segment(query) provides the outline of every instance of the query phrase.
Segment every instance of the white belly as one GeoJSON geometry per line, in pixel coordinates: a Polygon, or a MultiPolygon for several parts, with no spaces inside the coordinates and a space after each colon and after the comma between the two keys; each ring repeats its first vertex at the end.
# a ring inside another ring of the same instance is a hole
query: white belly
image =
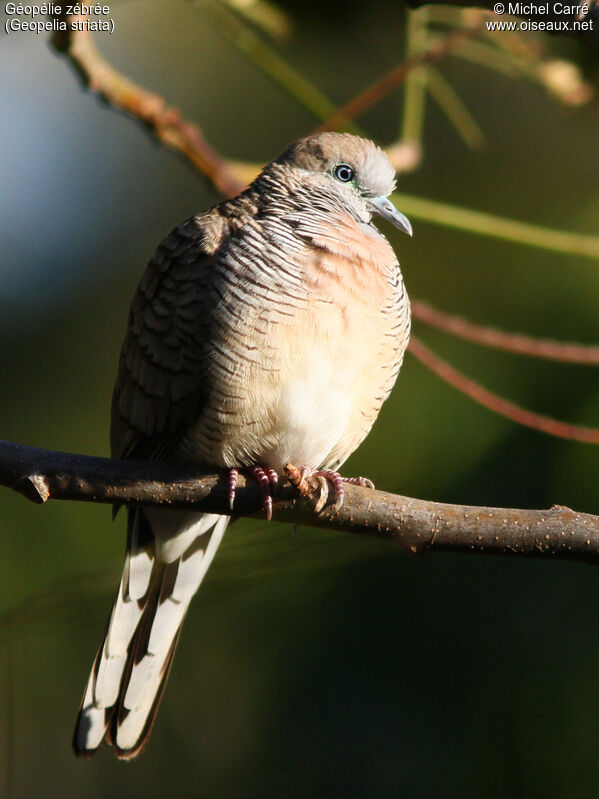
{"type": "Polygon", "coordinates": [[[276,447],[264,454],[265,463],[278,471],[282,470],[286,464],[290,462],[300,467],[308,466],[314,469],[325,464],[328,456],[342,437],[348,425],[352,408],[351,401],[351,393],[347,385],[339,385],[329,361],[326,365],[326,377],[322,370],[302,380],[289,384],[282,390],[277,411],[277,419],[278,441],[276,447]]]}

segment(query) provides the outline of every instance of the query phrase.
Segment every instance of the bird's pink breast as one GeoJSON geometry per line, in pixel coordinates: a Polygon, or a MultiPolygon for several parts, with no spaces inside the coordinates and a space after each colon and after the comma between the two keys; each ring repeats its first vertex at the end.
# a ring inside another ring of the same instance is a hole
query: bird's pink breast
{"type": "Polygon", "coordinates": [[[345,460],[368,433],[395,380],[409,336],[409,309],[395,256],[386,239],[346,217],[329,230],[316,232],[302,250],[303,294],[293,303],[278,307],[275,289],[258,293],[252,306],[229,332],[230,370],[224,372],[211,400],[184,442],[188,455],[199,449],[201,459],[225,467],[261,464],[280,470],[288,462],[312,467],[337,466],[345,460]]]}

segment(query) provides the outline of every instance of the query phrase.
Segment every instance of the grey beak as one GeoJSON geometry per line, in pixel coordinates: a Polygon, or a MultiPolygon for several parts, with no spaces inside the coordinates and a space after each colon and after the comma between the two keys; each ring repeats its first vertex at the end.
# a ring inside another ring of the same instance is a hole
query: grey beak
{"type": "Polygon", "coordinates": [[[388,221],[400,230],[410,236],[413,235],[412,227],[410,222],[404,214],[397,210],[391,201],[385,196],[372,197],[369,201],[374,212],[388,221]]]}

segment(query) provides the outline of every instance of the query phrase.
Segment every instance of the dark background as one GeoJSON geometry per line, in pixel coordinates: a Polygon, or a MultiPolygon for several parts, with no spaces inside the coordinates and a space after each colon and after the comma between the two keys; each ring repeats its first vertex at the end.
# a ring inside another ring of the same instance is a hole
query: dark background
{"type": "MultiPolygon", "coordinates": [[[[596,797],[599,780],[599,575],[591,566],[444,554],[411,559],[384,543],[313,529],[244,521],[231,528],[186,623],[169,685],[148,750],[132,764],[120,763],[106,750],[90,762],[77,761],[69,750],[72,725],[119,578],[124,542],[122,517],[113,526],[106,506],[54,502],[40,509],[5,489],[0,495],[0,772],[3,797],[107,797],[199,795],[209,797],[596,797]]],[[[156,144],[148,133],[86,92],[41,35],[0,33],[0,245],[1,438],[80,453],[107,454],[109,402],[129,301],[147,259],[171,226],[220,199],[186,163],[156,144]]],[[[422,167],[399,181],[399,190],[550,227],[596,234],[599,215],[599,124],[596,104],[568,112],[534,81],[503,75],[450,56],[440,65],[485,130],[488,145],[480,154],[468,151],[435,105],[427,109],[422,167]]],[[[368,439],[344,468],[345,474],[367,474],[382,489],[443,501],[541,508],[556,503],[599,514],[598,449],[523,429],[473,404],[407,357],[398,384],[368,439]]],[[[230,157],[266,162],[317,121],[226,42],[190,2],[145,0],[112,5],[116,33],[96,36],[99,47],[116,66],[199,121],[209,140],[230,157]]],[[[482,323],[564,340],[599,341],[599,266],[596,261],[486,239],[419,221],[412,241],[388,231],[398,251],[410,294],[482,323]]],[[[405,20],[400,6],[289,5],[297,30],[280,52],[339,103],[402,59],[405,20]]],[[[599,426],[599,382],[596,368],[565,366],[495,353],[418,328],[424,339],[471,376],[522,405],[575,423],[599,426]]],[[[399,131],[401,108],[399,91],[359,120],[378,141],[389,144],[399,131]]],[[[542,39],[547,50],[567,54],[596,76],[597,53],[557,39],[542,39]]]]}

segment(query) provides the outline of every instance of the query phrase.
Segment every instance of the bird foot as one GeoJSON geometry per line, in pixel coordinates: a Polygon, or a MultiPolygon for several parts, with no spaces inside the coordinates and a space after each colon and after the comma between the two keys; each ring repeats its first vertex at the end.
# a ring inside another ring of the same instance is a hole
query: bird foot
{"type": "Polygon", "coordinates": [[[375,486],[373,482],[367,478],[360,476],[361,477],[342,478],[343,482],[350,484],[368,488],[374,490],[375,486]]]}
{"type": "MultiPolygon", "coordinates": [[[[346,478],[341,476],[338,472],[327,469],[313,471],[310,467],[304,466],[300,469],[289,463],[285,468],[286,475],[302,496],[308,496],[315,489],[307,483],[310,478],[319,478],[330,483],[333,487],[335,498],[334,506],[336,510],[342,506],[344,498],[344,491],[343,484],[346,483],[374,489],[373,482],[364,477],[346,478]]],[[[326,501],[326,494],[321,483],[321,491],[315,507],[315,512],[320,512],[326,501]]]]}
{"type": "MultiPolygon", "coordinates": [[[[261,483],[263,494],[263,508],[266,513],[267,520],[272,520],[272,507],[273,503],[272,496],[272,492],[276,487],[278,483],[278,475],[273,469],[254,466],[249,471],[261,483]]],[[[229,507],[233,510],[239,470],[235,468],[229,470],[228,489],[229,507]]]]}

